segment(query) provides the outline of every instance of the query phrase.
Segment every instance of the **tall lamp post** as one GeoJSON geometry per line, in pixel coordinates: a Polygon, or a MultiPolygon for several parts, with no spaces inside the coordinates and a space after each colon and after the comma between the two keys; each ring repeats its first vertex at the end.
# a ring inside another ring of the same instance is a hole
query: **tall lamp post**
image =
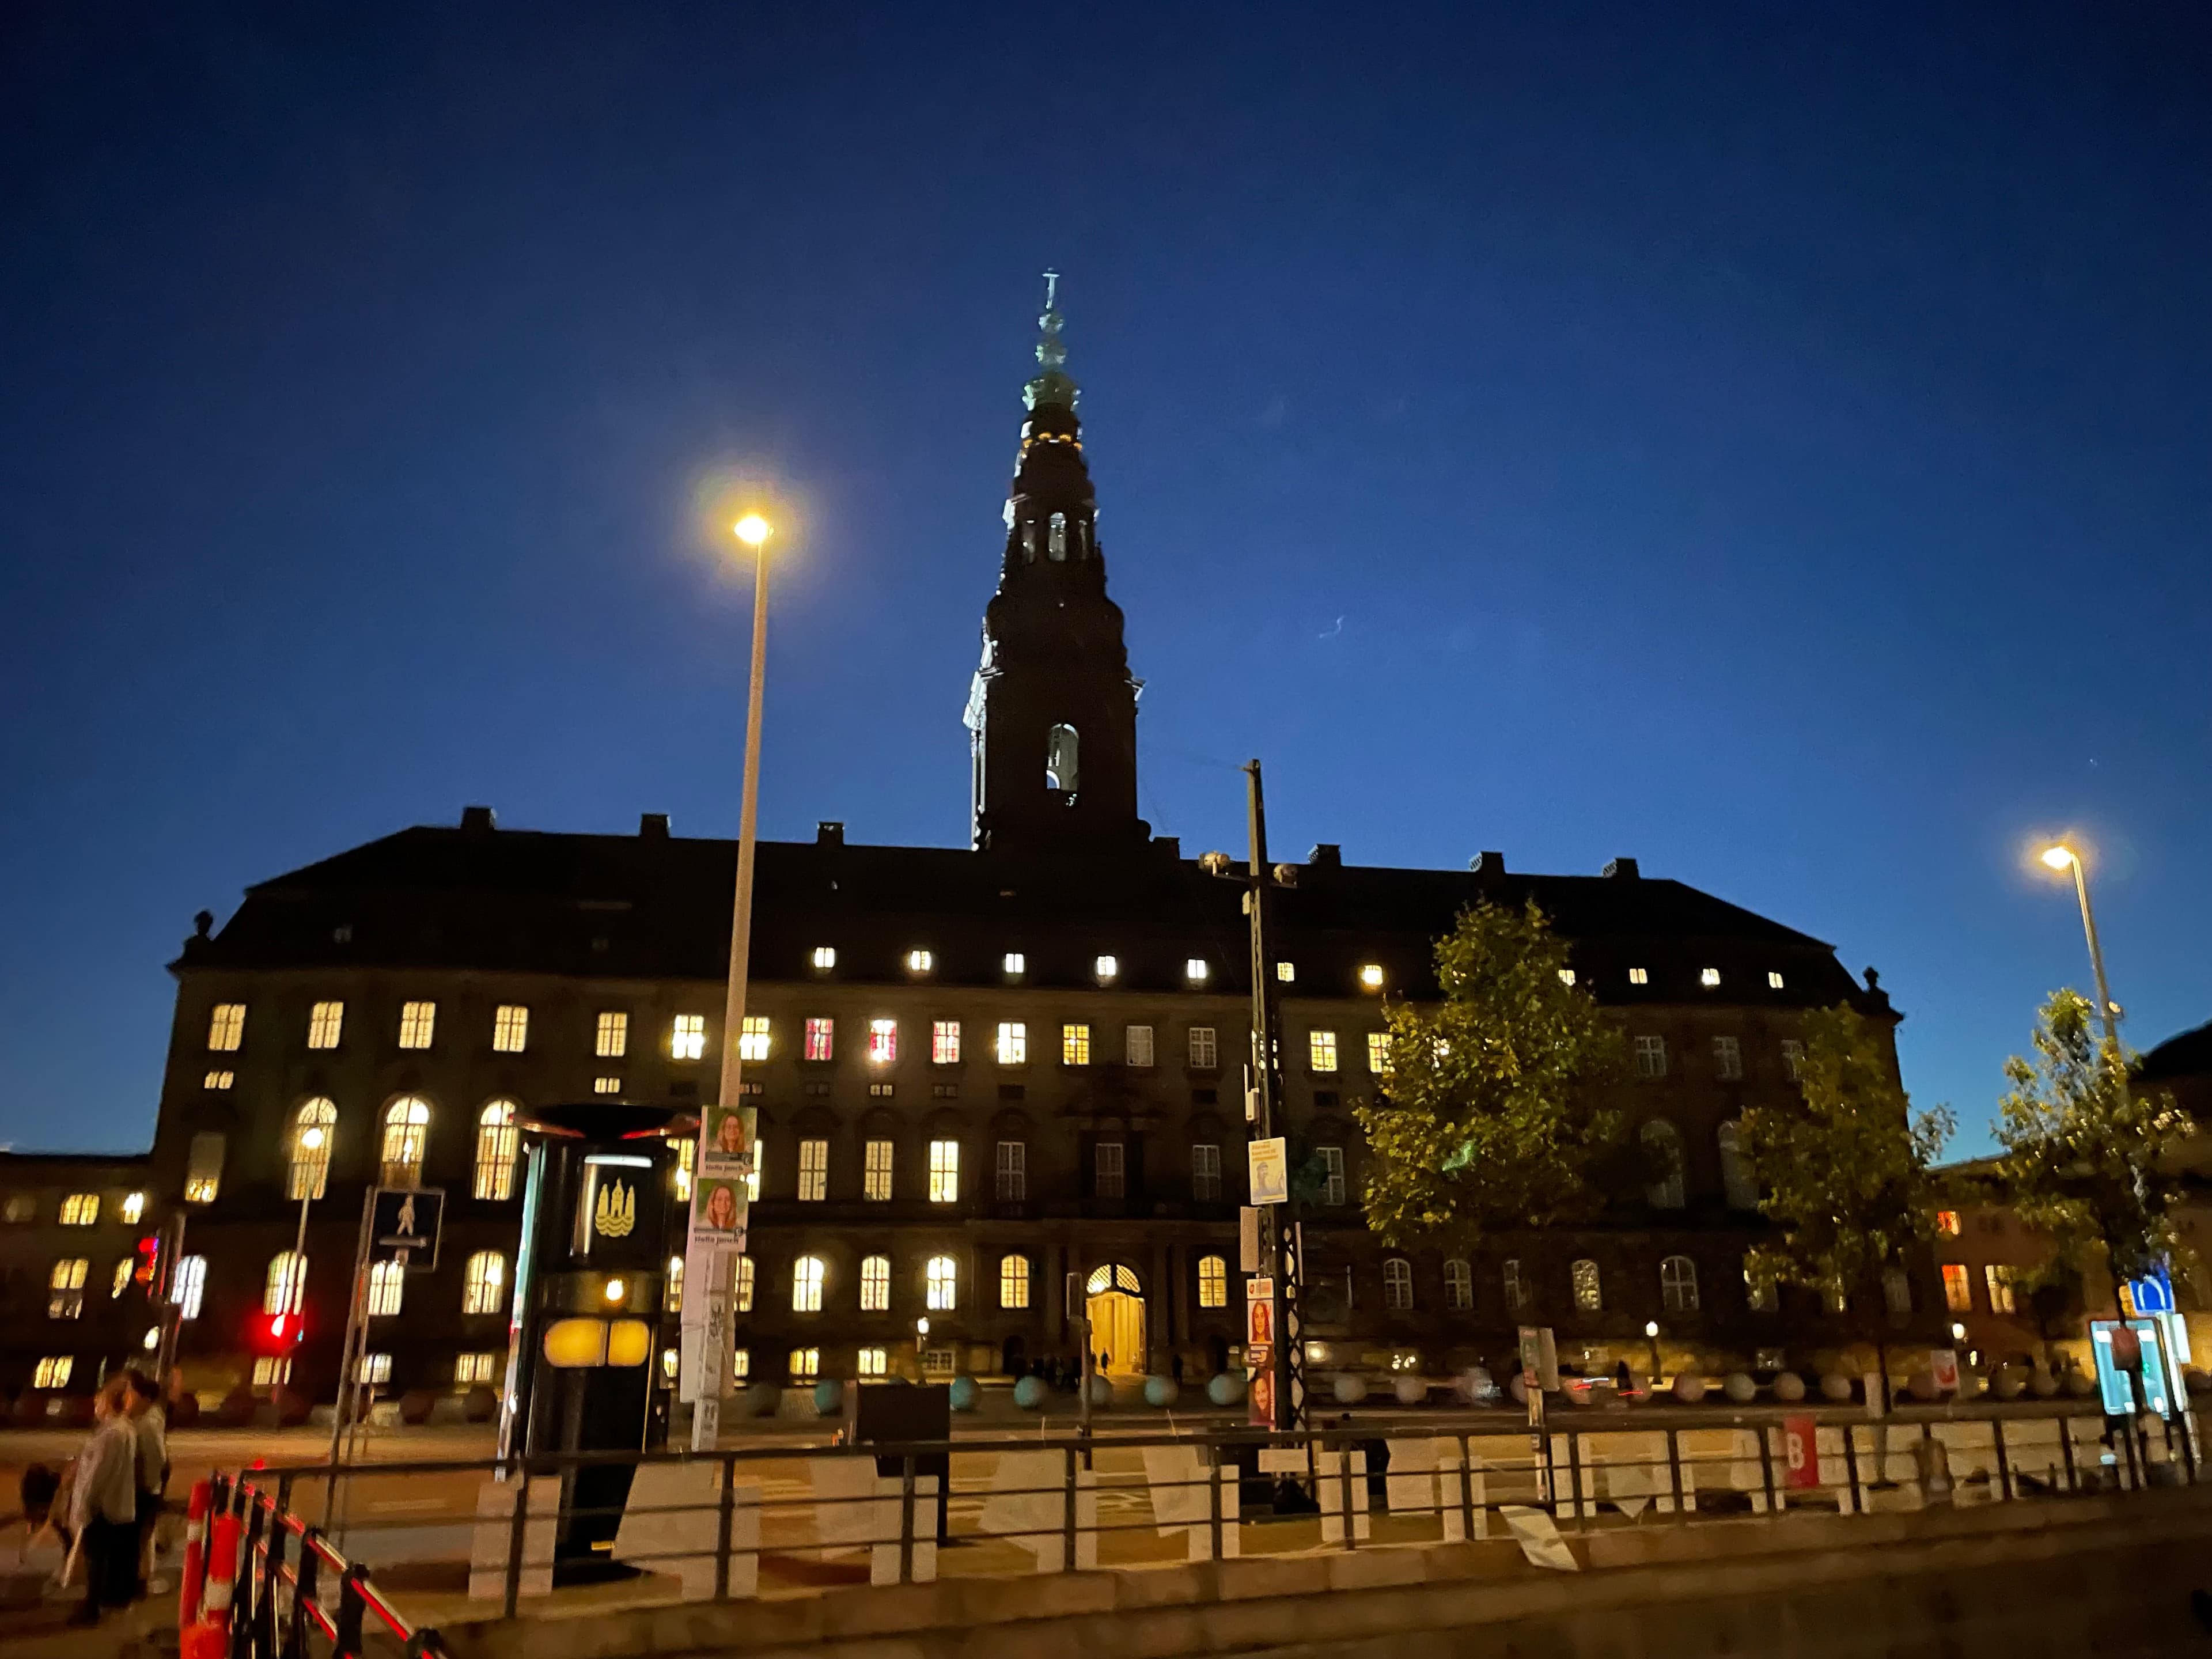
{"type": "MultiPolygon", "coordinates": [[[[768,565],[765,547],[773,528],[761,514],[749,512],[732,526],[736,539],[754,552],[756,581],[738,844],[718,1100],[733,1109],[741,1102],[742,1039],[747,999],[766,642],[768,565]]],[[[686,1231],[685,1283],[701,1295],[704,1319],[693,1350],[697,1356],[691,1443],[694,1451],[712,1450],[719,1437],[720,1404],[731,1383],[731,1302],[736,1257],[744,1247],[742,1230],[735,1245],[704,1239],[695,1228],[686,1231]]],[[[695,1191],[706,1175],[708,1152],[707,1115],[702,1112],[695,1161],[695,1191]]]]}
{"type": "Polygon", "coordinates": [[[2095,982],[2099,1015],[2106,1043],[2117,1050],[2118,1008],[2111,995],[2086,878],[2084,861],[2075,849],[2061,842],[2046,848],[2040,855],[2042,863],[2055,872],[2070,871],[2076,893],[2095,982]]]}

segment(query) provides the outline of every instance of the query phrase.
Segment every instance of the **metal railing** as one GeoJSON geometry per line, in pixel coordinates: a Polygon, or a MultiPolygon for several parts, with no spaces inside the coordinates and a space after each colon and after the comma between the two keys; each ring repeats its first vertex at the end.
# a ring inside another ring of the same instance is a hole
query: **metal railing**
{"type": "Polygon", "coordinates": [[[292,1498],[323,1491],[327,1466],[251,1471],[221,1494],[245,1526],[231,1659],[319,1659],[311,1634],[351,1659],[372,1622],[412,1656],[441,1653],[435,1631],[415,1628],[373,1587],[363,1556],[414,1560],[396,1528],[431,1528],[450,1564],[456,1531],[465,1532],[471,1603],[512,1618],[566,1576],[635,1572],[673,1577],[666,1599],[720,1601],[757,1595],[769,1578],[792,1584],[915,1583],[945,1576],[1000,1576],[1456,1541],[1522,1530],[1534,1514],[1578,1534],[1639,1522],[1649,1511],[1678,1523],[1812,1507],[1848,1515],[1923,1500],[1948,1484],[1958,1501],[2007,1502],[2198,1483],[2201,1471],[2193,1414],[2145,1439],[2120,1420],[2042,1404],[1869,1418],[1836,1409],[1715,1416],[1664,1408],[1590,1414],[1534,1434],[1504,1413],[1366,1416],[1300,1434],[1229,1429],[900,1443],[768,1443],[714,1451],[356,1464],[348,1480],[400,1480],[415,1493],[474,1476],[473,1506],[407,1520],[356,1520],[336,1543],[295,1511],[292,1498]]]}

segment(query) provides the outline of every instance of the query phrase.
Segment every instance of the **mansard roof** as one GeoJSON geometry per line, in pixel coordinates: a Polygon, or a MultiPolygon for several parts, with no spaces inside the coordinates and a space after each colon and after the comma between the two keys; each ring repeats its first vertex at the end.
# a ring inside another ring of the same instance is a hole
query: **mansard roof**
{"type": "MultiPolygon", "coordinates": [[[[471,809],[461,827],[416,826],[256,885],[220,931],[187,942],[179,970],[354,966],[540,972],[595,978],[721,979],[726,974],[735,842],[672,836],[653,817],[636,836],[496,830],[484,809],[471,809]]],[[[814,842],[760,844],[751,972],[764,981],[805,980],[816,946],[835,946],[839,981],[902,981],[909,950],[927,949],[936,984],[1002,985],[1006,952],[1023,952],[1028,985],[1091,985],[1097,956],[1115,956],[1120,989],[1187,989],[1186,961],[1205,960],[1212,990],[1249,988],[1240,884],[1209,877],[1165,838],[1115,853],[1030,854],[846,843],[840,826],[826,825],[814,842]]],[[[1475,901],[1540,905],[1602,1000],[1824,1005],[1845,1000],[1887,1012],[1887,998],[1859,989],[1824,943],[1680,881],[1640,877],[1631,860],[1601,877],[1509,873],[1493,854],[1466,871],[1358,866],[1321,847],[1272,905],[1273,957],[1296,964],[1288,995],[1350,994],[1362,963],[1382,963],[1389,988],[1417,996],[1434,991],[1431,945],[1475,901]],[[1631,988],[1628,968],[1644,968],[1649,983],[1631,988]],[[1717,991],[1699,982],[1706,967],[1722,975],[1717,991]]]]}

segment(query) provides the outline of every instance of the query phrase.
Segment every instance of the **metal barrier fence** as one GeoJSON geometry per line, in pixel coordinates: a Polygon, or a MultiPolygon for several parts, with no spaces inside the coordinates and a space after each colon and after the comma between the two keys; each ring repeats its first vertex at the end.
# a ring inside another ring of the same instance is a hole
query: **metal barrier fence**
{"type": "Polygon", "coordinates": [[[2200,1469],[2194,1415],[2146,1438],[2117,1420],[2045,1407],[1869,1420],[1831,1412],[1715,1422],[1698,1413],[1634,1413],[1531,1433],[1498,1415],[1374,1418],[1294,1435],[1242,1429],[884,1444],[766,1444],[720,1451],[356,1465],[347,1480],[399,1479],[413,1492],[473,1480],[474,1504],[443,1519],[354,1522],[337,1545],[295,1512],[293,1496],[322,1492],[327,1466],[253,1471],[231,1483],[222,1499],[245,1524],[229,1659],[319,1659],[311,1634],[342,1659],[362,1653],[365,1621],[380,1627],[410,1658],[442,1652],[434,1630],[413,1628],[371,1585],[363,1555],[404,1559],[392,1529],[405,1527],[456,1561],[456,1532],[465,1535],[471,1602],[513,1618],[562,1575],[664,1574],[667,1600],[724,1601],[759,1595],[767,1576],[793,1583],[927,1582],[940,1576],[1000,1576],[1478,1539],[1538,1525],[1583,1532],[1659,1515],[1678,1523],[1806,1507],[1861,1514],[1889,1500],[1917,1503],[1948,1482],[1958,1502],[2002,1502],[2197,1483],[2200,1469]]]}

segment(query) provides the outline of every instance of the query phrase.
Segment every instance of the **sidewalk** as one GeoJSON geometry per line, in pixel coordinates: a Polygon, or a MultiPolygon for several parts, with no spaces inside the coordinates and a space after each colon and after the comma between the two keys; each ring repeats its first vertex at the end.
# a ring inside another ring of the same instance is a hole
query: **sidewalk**
{"type": "Polygon", "coordinates": [[[151,1659],[176,1653],[177,1597],[173,1591],[108,1613],[96,1629],[70,1628],[64,1623],[75,1605],[74,1600],[48,1601],[36,1607],[0,1612],[0,1651],[9,1659],[151,1659]]]}

